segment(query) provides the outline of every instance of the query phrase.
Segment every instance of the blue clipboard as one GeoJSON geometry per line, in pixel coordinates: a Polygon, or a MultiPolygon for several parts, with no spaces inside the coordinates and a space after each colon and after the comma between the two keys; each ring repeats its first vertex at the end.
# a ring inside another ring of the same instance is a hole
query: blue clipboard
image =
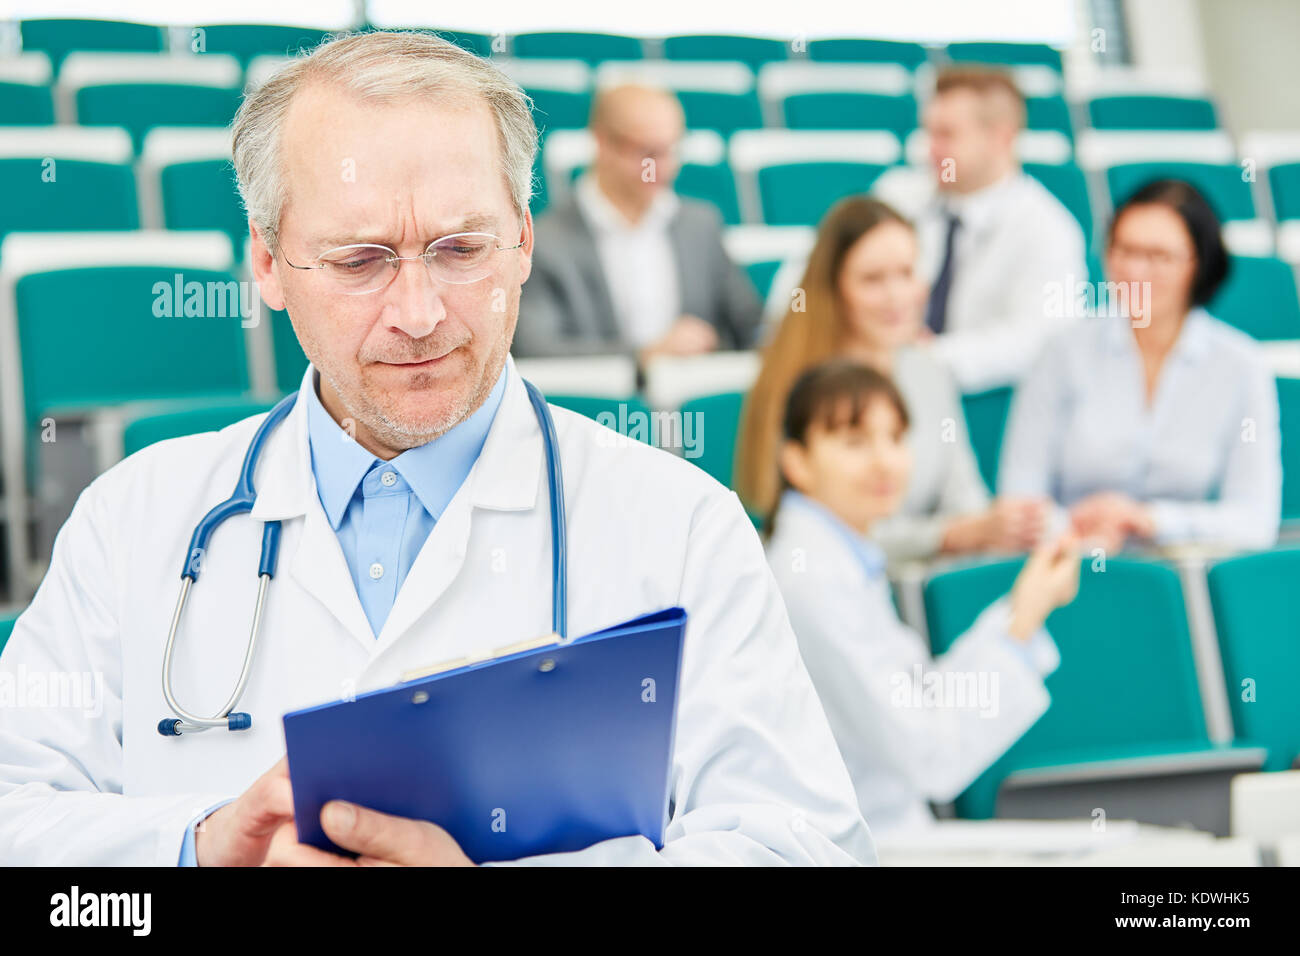
{"type": "Polygon", "coordinates": [[[666,821],[686,612],[678,606],[560,644],[523,651],[283,716],[299,841],[339,853],[320,827],[320,810],[330,799],[340,799],[395,815],[432,821],[447,830],[473,862],[509,860],[539,854],[578,850],[605,839],[641,834],[661,849],[666,821]]]}

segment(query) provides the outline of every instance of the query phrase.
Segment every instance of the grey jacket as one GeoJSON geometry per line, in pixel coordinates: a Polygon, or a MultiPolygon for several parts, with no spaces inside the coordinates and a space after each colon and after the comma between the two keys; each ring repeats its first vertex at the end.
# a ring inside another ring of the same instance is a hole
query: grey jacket
{"type": "MultiPolygon", "coordinates": [[[[532,273],[522,288],[519,318],[511,352],[518,357],[633,352],[618,323],[606,279],[601,267],[594,235],[575,197],[569,196],[552,206],[536,220],[532,273]]],[[[684,198],[668,227],[678,273],[682,312],[698,316],[716,327],[722,349],[743,349],[755,346],[761,319],[761,302],[748,276],[727,257],[722,242],[722,220],[714,208],[706,203],[684,198]]]]}

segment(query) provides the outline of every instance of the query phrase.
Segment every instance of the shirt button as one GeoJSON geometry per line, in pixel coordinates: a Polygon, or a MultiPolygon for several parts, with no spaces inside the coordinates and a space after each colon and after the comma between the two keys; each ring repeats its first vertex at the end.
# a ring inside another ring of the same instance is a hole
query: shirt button
{"type": "Polygon", "coordinates": [[[389,471],[382,474],[381,479],[381,483],[385,486],[390,487],[396,483],[397,479],[397,475],[393,471],[389,471]]]}
{"type": "Polygon", "coordinates": [[[369,574],[372,579],[379,580],[384,575],[384,568],[382,564],[375,562],[369,567],[369,574]]]}

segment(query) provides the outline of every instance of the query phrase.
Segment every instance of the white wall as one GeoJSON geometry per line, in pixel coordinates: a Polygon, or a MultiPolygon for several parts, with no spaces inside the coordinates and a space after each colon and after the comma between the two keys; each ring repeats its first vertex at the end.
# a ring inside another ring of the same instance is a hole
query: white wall
{"type": "Polygon", "coordinates": [[[1224,121],[1237,134],[1250,130],[1300,130],[1300,5],[1294,0],[1198,0],[1207,80],[1223,107],[1224,121]]]}

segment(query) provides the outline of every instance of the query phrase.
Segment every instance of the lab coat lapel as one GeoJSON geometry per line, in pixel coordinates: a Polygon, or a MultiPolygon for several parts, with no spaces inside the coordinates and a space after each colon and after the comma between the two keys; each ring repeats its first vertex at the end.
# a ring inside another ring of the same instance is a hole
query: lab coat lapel
{"type": "Polygon", "coordinates": [[[538,506],[543,441],[529,399],[511,356],[507,358],[507,388],[481,452],[465,481],[434,526],[403,583],[379,639],[377,652],[382,652],[403,636],[444,594],[462,570],[470,544],[473,514],[476,509],[525,510],[538,506]]]}
{"type": "MultiPolygon", "coordinates": [[[[302,519],[301,531],[291,555],[282,555],[278,571],[281,575],[287,570],[296,584],[322,604],[346,631],[370,653],[375,652],[375,639],[358,597],[338,540],[320,503],[312,470],[305,401],[300,398],[290,414],[269,439],[257,472],[257,497],[252,516],[261,521],[302,519]]],[[[314,369],[308,366],[302,388],[314,388],[314,369]]]]}

